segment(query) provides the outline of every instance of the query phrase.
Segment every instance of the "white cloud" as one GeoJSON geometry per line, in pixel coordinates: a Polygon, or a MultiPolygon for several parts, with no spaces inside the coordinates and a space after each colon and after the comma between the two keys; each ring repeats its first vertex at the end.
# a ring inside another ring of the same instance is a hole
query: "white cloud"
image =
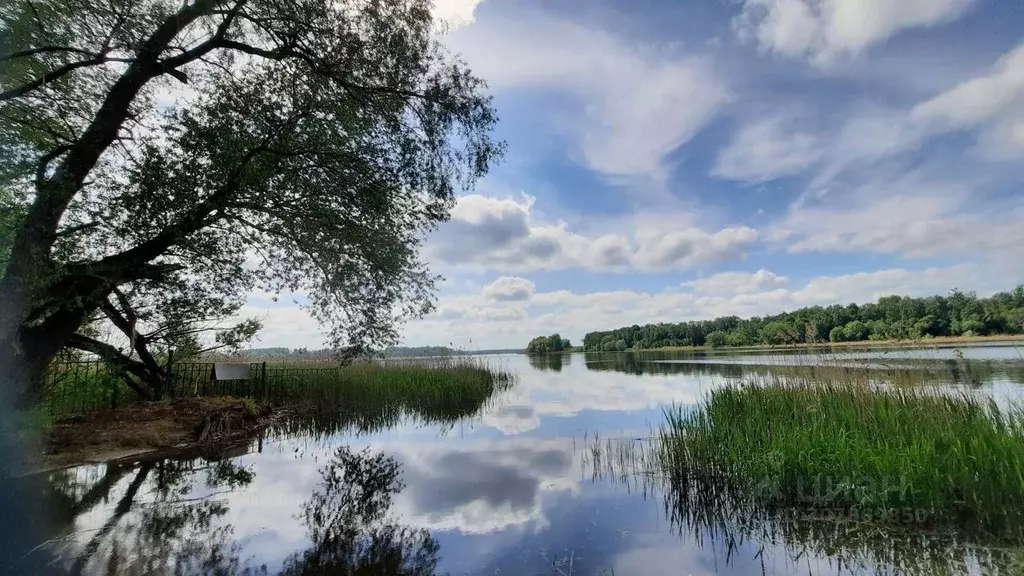
{"type": "Polygon", "coordinates": [[[955,130],[975,130],[979,131],[978,148],[983,160],[1017,159],[1024,153],[1024,45],[1020,45],[996,61],[990,69],[912,107],[903,109],[862,103],[833,113],[784,114],[758,118],[741,127],[728,145],[719,152],[713,175],[745,182],[763,182],[789,175],[813,171],[814,175],[807,187],[805,196],[823,195],[835,188],[834,181],[845,174],[860,177],[883,164],[899,168],[899,163],[908,161],[905,154],[924,146],[930,138],[955,130]]]}
{"type": "Polygon", "coordinates": [[[756,41],[762,49],[775,52],[791,58],[806,58],[818,66],[831,66],[842,58],[856,55],[904,30],[935,26],[958,18],[974,4],[973,0],[744,0],[742,11],[734,20],[734,26],[741,39],[756,41]]]}
{"type": "Polygon", "coordinates": [[[787,175],[799,173],[816,163],[822,157],[822,146],[817,137],[806,132],[790,130],[790,119],[779,117],[772,117],[756,121],[741,128],[727,147],[720,151],[711,175],[748,182],[763,182],[787,175]]]}
{"type": "Polygon", "coordinates": [[[535,291],[535,287],[534,283],[526,279],[517,277],[501,277],[496,280],[482,289],[482,293],[487,299],[502,302],[527,300],[532,296],[535,291]]]}
{"type": "Polygon", "coordinates": [[[451,46],[464,54],[470,65],[498,91],[527,88],[554,91],[575,101],[564,122],[582,162],[599,173],[616,176],[648,176],[663,180],[666,170],[666,156],[693,137],[730,97],[710,62],[700,57],[630,44],[601,30],[572,23],[530,10],[520,10],[497,22],[480,22],[451,36],[451,46]]]}
{"type": "Polygon", "coordinates": [[[983,151],[995,158],[1011,157],[1024,151],[1024,44],[999,59],[988,73],[970,79],[931,99],[916,106],[912,111],[912,117],[919,122],[932,125],[940,129],[964,129],[980,127],[984,129],[981,142],[983,151]]]}
{"type": "Polygon", "coordinates": [[[637,233],[638,247],[634,260],[636,266],[641,269],[650,271],[688,268],[701,264],[742,258],[746,251],[758,238],[758,233],[749,227],[733,227],[723,229],[714,233],[709,233],[696,229],[687,229],[668,231],[642,230],[637,233]]]}
{"type": "Polygon", "coordinates": [[[789,280],[765,269],[761,269],[753,273],[737,272],[728,272],[716,274],[712,276],[683,283],[684,286],[689,286],[702,293],[717,294],[740,294],[757,292],[785,287],[789,280]]]}
{"type": "Polygon", "coordinates": [[[912,172],[900,178],[869,182],[826,204],[798,205],[792,207],[785,218],[773,225],[769,237],[788,241],[790,252],[866,252],[898,254],[907,257],[928,257],[969,255],[979,259],[1010,259],[1017,253],[1024,238],[1024,230],[1018,224],[1024,213],[1024,205],[1014,199],[994,201],[988,205],[981,203],[974,185],[957,181],[937,182],[912,172]]]}
{"type": "Polygon", "coordinates": [[[706,231],[691,223],[693,216],[688,214],[641,216],[614,223],[619,228],[600,235],[589,235],[572,231],[566,222],[548,223],[536,221],[533,215],[534,201],[528,195],[519,200],[470,195],[460,198],[452,214],[451,221],[442,225],[427,244],[426,254],[429,261],[454,266],[466,266],[481,270],[513,271],[517,272],[542,269],[583,269],[608,272],[681,270],[722,261],[741,259],[760,235],[749,227],[728,227],[715,231],[706,231]]]}
{"type": "Polygon", "coordinates": [[[434,16],[447,22],[450,30],[469,25],[473,23],[475,10],[482,0],[433,0],[434,7],[433,12],[434,16]]]}
{"type": "Polygon", "coordinates": [[[821,114],[801,116],[793,114],[772,116],[754,120],[739,129],[730,143],[719,152],[712,175],[739,181],[757,183],[812,171],[815,175],[807,189],[812,195],[827,192],[831,181],[845,172],[858,172],[880,161],[887,161],[920,145],[928,132],[926,127],[910,118],[906,111],[862,105],[853,109],[844,109],[838,119],[821,114]]]}

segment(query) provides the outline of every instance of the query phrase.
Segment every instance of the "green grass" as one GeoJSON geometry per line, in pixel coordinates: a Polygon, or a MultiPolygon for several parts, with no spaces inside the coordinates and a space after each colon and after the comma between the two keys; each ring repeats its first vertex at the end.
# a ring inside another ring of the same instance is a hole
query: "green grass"
{"type": "Polygon", "coordinates": [[[363,363],[317,371],[302,377],[302,372],[279,366],[267,366],[268,402],[288,406],[299,418],[289,419],[277,427],[279,432],[320,436],[344,430],[366,432],[377,431],[394,425],[404,417],[411,416],[431,424],[452,425],[464,418],[475,415],[497,394],[510,388],[514,382],[514,374],[493,367],[478,358],[458,356],[425,360],[404,360],[387,364],[363,363]]]}
{"type": "MultiPolygon", "coordinates": [[[[322,409],[332,413],[365,411],[371,414],[380,414],[380,407],[415,406],[418,412],[434,420],[451,419],[456,415],[477,412],[486,398],[512,385],[514,375],[475,357],[458,356],[454,357],[377,362],[359,362],[348,365],[336,365],[301,363],[267,363],[265,375],[261,364],[253,364],[249,380],[213,382],[210,376],[212,363],[178,364],[173,368],[175,395],[228,395],[252,398],[280,406],[285,404],[301,410],[322,409]]],[[[135,393],[128,389],[119,375],[101,363],[76,363],[56,366],[51,370],[40,405],[36,410],[39,419],[48,420],[66,415],[125,405],[137,399],[135,393]]]]}
{"type": "Polygon", "coordinates": [[[776,507],[837,508],[848,510],[915,510],[933,524],[977,527],[992,533],[1020,535],[1024,511],[1024,416],[1019,408],[1000,409],[992,401],[965,394],[944,394],[928,389],[879,389],[857,384],[804,384],[733,386],[711,392],[704,404],[691,411],[677,406],[667,411],[662,437],[662,461],[670,474],[727,489],[737,497],[776,507]]]}
{"type": "Polygon", "coordinates": [[[46,383],[42,391],[39,404],[34,410],[42,420],[51,420],[70,414],[86,412],[119,406],[136,399],[136,394],[125,383],[123,379],[115,369],[98,362],[74,362],[70,363],[55,363],[46,374],[46,383]]]}

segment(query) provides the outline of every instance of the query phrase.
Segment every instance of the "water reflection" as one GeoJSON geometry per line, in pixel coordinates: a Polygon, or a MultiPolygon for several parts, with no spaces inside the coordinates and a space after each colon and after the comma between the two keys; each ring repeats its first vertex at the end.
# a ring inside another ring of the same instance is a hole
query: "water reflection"
{"type": "MultiPolygon", "coordinates": [[[[73,505],[79,514],[88,513],[93,505],[108,501],[116,502],[103,523],[84,543],[72,541],[61,553],[69,574],[133,575],[140,574],[193,574],[248,575],[269,574],[267,567],[239,557],[243,547],[233,540],[234,526],[225,520],[230,506],[217,495],[247,486],[255,479],[252,471],[225,461],[214,462],[165,460],[144,462],[127,470],[112,466],[97,483],[87,488],[65,478],[54,482],[86,495],[73,505]]],[[[330,574],[367,574],[424,575],[436,573],[439,546],[427,529],[406,527],[390,516],[394,498],[404,487],[398,462],[391,456],[366,450],[357,452],[343,445],[320,471],[319,486],[301,506],[299,515],[307,535],[307,547],[288,556],[278,573],[282,575],[330,574]]]]}
{"type": "Polygon", "coordinates": [[[973,574],[1024,574],[1024,548],[1018,538],[982,534],[975,531],[929,525],[923,510],[892,510],[884,519],[877,511],[821,509],[807,510],[767,505],[717,478],[691,475],[664,465],[656,439],[599,441],[586,448],[583,468],[594,480],[616,482],[645,497],[661,499],[671,525],[683,539],[703,548],[719,546],[726,566],[756,562],[761,571],[769,572],[768,566],[787,565],[796,570],[805,562],[802,572],[813,573],[825,563],[833,574],[904,574],[910,576],[973,574]]]}
{"type": "Polygon", "coordinates": [[[322,485],[303,506],[301,515],[311,543],[306,550],[294,554],[286,560],[281,574],[290,576],[328,574],[365,574],[425,576],[436,573],[439,546],[427,530],[405,527],[388,518],[394,497],[404,486],[400,478],[399,465],[394,458],[380,453],[372,454],[367,450],[357,453],[346,447],[339,447],[332,461],[321,471],[322,485]]]}
{"type": "MultiPolygon", "coordinates": [[[[227,575],[253,572],[241,566],[237,553],[237,545],[232,543],[232,527],[218,522],[228,511],[224,502],[212,496],[218,491],[234,490],[251,483],[253,473],[226,460],[210,462],[199,459],[190,461],[146,461],[130,467],[108,467],[100,480],[84,491],[85,496],[77,500],[71,509],[78,514],[87,514],[104,503],[115,502],[112,509],[106,510],[104,523],[88,532],[89,536],[85,541],[76,540],[72,532],[68,548],[60,551],[60,557],[67,558],[66,567],[69,574],[179,574],[210,573],[227,575]]],[[[65,472],[61,486],[80,490],[65,472]]]]}
{"type": "MultiPolygon", "coordinates": [[[[667,475],[643,460],[652,448],[651,429],[660,425],[665,404],[698,402],[709,388],[754,374],[769,377],[790,374],[826,376],[835,366],[754,366],[718,362],[668,363],[681,355],[591,354],[559,357],[560,365],[516,355],[497,360],[520,372],[517,387],[493,396],[403,402],[394,400],[295,413],[258,441],[224,457],[78,468],[51,475],[53,495],[68,529],[54,543],[64,567],[86,574],[310,574],[339,573],[592,575],[690,574],[694,575],[1007,573],[1019,556],[1010,540],[993,547],[978,537],[934,529],[890,530],[869,522],[794,516],[757,506],[718,486],[667,475]]],[[[1021,367],[978,364],[982,379],[1011,377],[1021,367]]],[[[867,369],[844,367],[857,375],[867,369]]],[[[953,367],[936,364],[948,375],[953,367]]]]}
{"type": "Polygon", "coordinates": [[[825,381],[874,380],[906,385],[923,384],[934,385],[957,384],[977,387],[1000,381],[1024,384],[1024,363],[1007,360],[977,360],[958,358],[934,359],[905,357],[888,359],[881,354],[862,354],[857,358],[825,357],[819,356],[799,362],[773,363],[777,358],[764,356],[757,358],[764,364],[751,364],[750,357],[721,355],[644,352],[640,353],[586,353],[584,359],[587,369],[594,371],[612,371],[636,375],[673,375],[699,377],[724,378],[734,380],[753,379],[790,378],[825,381]]]}
{"type": "Polygon", "coordinates": [[[566,366],[570,365],[572,360],[572,354],[567,354],[556,353],[552,354],[527,355],[528,361],[531,367],[540,370],[549,370],[559,372],[566,366]]]}

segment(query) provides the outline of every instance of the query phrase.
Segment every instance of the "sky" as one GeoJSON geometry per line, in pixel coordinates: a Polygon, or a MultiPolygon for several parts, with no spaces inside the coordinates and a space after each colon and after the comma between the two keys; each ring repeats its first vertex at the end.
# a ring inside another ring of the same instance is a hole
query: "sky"
{"type": "MultiPolygon", "coordinates": [[[[577,343],[586,332],[636,324],[769,314],[816,304],[867,302],[887,294],[931,295],[957,288],[987,294],[1024,283],[1024,194],[1024,9],[1006,0],[587,0],[436,0],[436,14],[451,23],[443,42],[487,82],[500,118],[496,136],[508,143],[507,155],[475,189],[460,196],[451,219],[427,240],[422,257],[443,277],[436,312],[403,327],[403,345],[450,345],[465,349],[522,348],[533,336],[557,332],[577,343]]],[[[272,300],[254,293],[243,312],[262,319],[264,328],[255,346],[322,347],[326,338],[295,297],[272,300]]]]}

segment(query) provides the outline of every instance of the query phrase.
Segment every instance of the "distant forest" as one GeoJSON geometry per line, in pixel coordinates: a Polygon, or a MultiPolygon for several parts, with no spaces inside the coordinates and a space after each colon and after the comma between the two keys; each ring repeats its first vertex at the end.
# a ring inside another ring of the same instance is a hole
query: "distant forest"
{"type": "Polygon", "coordinates": [[[793,344],[877,340],[913,339],[941,336],[963,336],[1024,333],[1024,285],[1011,291],[998,293],[988,298],[980,298],[973,292],[954,290],[947,296],[914,297],[886,296],[873,303],[808,307],[771,316],[744,319],[734,316],[720,317],[712,320],[627,326],[609,331],[590,332],[584,337],[583,346],[586,351],[607,351],[708,345],[712,347],[793,344]]]}

